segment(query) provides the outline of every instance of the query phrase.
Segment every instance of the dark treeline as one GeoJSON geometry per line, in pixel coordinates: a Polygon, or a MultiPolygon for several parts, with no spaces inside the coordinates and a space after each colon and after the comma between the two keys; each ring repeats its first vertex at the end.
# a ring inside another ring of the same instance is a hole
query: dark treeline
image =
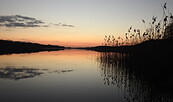
{"type": "Polygon", "coordinates": [[[19,53],[28,53],[35,52],[44,51],[48,51],[61,50],[65,48],[63,46],[49,45],[45,45],[36,43],[24,42],[15,41],[5,40],[0,40],[0,54],[4,54],[19,53]]]}

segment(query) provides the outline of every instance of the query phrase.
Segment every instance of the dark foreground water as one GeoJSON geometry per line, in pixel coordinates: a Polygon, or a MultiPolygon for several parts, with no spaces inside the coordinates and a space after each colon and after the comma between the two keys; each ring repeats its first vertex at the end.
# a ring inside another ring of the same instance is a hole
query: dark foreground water
{"type": "Polygon", "coordinates": [[[79,50],[66,50],[62,51],[44,52],[24,54],[0,55],[0,102],[172,102],[172,95],[159,88],[158,89],[154,83],[154,85],[150,83],[141,76],[137,74],[126,65],[126,59],[128,56],[127,54],[102,52],[103,53],[93,51],[79,50]]]}

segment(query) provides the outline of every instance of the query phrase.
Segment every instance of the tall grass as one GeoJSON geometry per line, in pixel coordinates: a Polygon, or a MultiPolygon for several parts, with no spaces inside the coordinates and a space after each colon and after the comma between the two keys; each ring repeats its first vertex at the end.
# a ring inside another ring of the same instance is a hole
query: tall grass
{"type": "Polygon", "coordinates": [[[161,20],[156,19],[159,17],[154,16],[151,18],[151,22],[147,23],[143,18],[142,21],[145,27],[145,31],[143,32],[138,28],[134,28],[131,26],[128,30],[126,34],[125,32],[125,39],[122,38],[124,37],[118,37],[117,39],[112,35],[108,35],[110,36],[105,35],[104,42],[102,45],[107,46],[118,46],[129,45],[133,45],[144,42],[144,41],[160,39],[165,39],[171,36],[172,32],[167,32],[166,28],[167,29],[173,29],[173,17],[172,13],[170,13],[167,7],[167,5],[165,2],[162,6],[163,14],[163,16],[161,20]]]}

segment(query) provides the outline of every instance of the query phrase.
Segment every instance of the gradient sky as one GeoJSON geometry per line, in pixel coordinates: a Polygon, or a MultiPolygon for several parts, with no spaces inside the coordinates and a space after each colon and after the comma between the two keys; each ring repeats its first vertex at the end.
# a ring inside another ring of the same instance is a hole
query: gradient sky
{"type": "Polygon", "coordinates": [[[162,11],[161,4],[167,1],[167,6],[170,12],[173,12],[173,0],[0,0],[0,16],[15,15],[20,15],[35,18],[44,22],[50,26],[48,27],[24,27],[26,28],[20,27],[0,27],[1,32],[0,33],[0,39],[7,39],[14,40],[35,42],[47,44],[54,44],[66,46],[93,46],[100,45],[104,40],[104,35],[113,35],[117,37],[122,36],[123,38],[128,29],[131,25],[143,29],[142,19],[146,19],[146,22],[150,22],[153,15],[162,18],[162,11]],[[60,24],[58,23],[72,25],[75,27],[63,26],[56,26],[53,24],[60,24]]]}

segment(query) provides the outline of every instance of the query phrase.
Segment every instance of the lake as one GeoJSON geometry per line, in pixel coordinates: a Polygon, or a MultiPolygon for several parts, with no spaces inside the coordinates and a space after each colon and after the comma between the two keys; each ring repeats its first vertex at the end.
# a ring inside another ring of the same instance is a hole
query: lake
{"type": "Polygon", "coordinates": [[[171,102],[172,98],[170,94],[164,91],[159,89],[139,75],[138,75],[126,65],[126,61],[129,55],[127,54],[111,52],[99,52],[84,50],[79,50],[66,50],[46,52],[30,53],[20,54],[0,55],[0,101],[3,102],[151,102],[171,102]]]}

